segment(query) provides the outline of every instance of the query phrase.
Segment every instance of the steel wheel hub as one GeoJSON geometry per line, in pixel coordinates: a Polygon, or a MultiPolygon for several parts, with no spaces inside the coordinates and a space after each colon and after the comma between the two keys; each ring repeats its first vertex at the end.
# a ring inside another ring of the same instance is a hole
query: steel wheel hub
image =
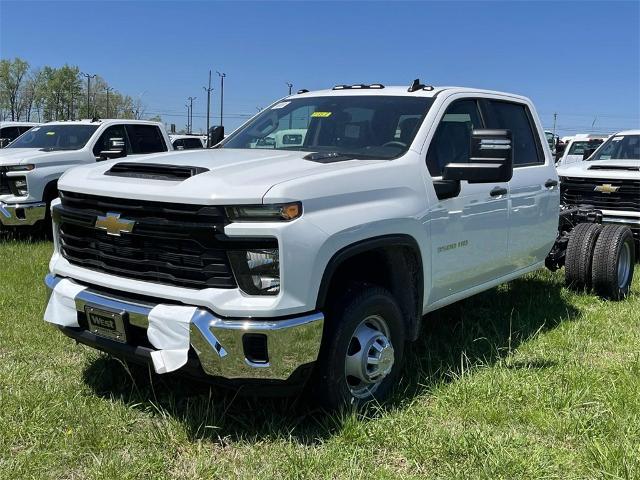
{"type": "Polygon", "coordinates": [[[383,318],[375,314],[363,320],[353,333],[345,361],[345,372],[348,386],[352,394],[356,397],[365,397],[371,395],[382,381],[392,370],[395,358],[393,347],[389,338],[389,329],[383,318]]]}

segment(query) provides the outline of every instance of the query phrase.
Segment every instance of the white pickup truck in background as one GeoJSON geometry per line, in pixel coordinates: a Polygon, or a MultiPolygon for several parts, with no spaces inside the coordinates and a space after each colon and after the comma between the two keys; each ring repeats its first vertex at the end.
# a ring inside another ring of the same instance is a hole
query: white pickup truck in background
{"type": "Polygon", "coordinates": [[[135,120],[84,120],[78,121],[51,122],[33,127],[0,151],[0,227],[32,226],[44,220],[44,229],[50,228],[47,224],[50,203],[57,195],[57,179],[68,169],[78,165],[91,164],[108,159],[129,156],[136,158],[147,154],[171,151],[172,147],[164,127],[161,123],[135,120]]]}
{"type": "Polygon", "coordinates": [[[576,163],[560,166],[557,171],[561,181],[562,202],[566,205],[577,206],[589,205],[601,210],[604,223],[627,225],[632,231],[640,249],[640,130],[627,130],[612,135],[584,160],[576,163]]]}
{"type": "Polygon", "coordinates": [[[569,140],[562,155],[556,164],[558,167],[562,166],[566,166],[583,160],[585,154],[591,153],[608,138],[608,135],[584,134],[577,134],[569,140]]]}
{"type": "Polygon", "coordinates": [[[0,148],[4,148],[10,143],[18,137],[33,127],[40,124],[32,122],[12,121],[4,121],[0,123],[0,148]]]}

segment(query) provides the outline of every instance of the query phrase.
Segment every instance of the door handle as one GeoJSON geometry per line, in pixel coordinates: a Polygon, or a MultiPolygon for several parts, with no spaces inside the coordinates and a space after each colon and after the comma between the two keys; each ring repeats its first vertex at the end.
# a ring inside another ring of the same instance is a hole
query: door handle
{"type": "Polygon", "coordinates": [[[496,197],[506,195],[508,192],[507,188],[495,186],[490,192],[490,196],[492,197],[496,197]]]}
{"type": "Polygon", "coordinates": [[[558,181],[556,180],[548,179],[544,184],[545,188],[550,189],[557,186],[558,185],[558,181]]]}

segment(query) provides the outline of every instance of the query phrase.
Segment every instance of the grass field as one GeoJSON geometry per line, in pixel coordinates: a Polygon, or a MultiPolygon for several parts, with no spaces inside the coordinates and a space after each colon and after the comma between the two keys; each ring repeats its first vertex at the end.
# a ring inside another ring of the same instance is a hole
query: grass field
{"type": "Polygon", "coordinates": [[[139,368],[129,372],[122,364],[86,347],[78,346],[42,321],[45,293],[43,283],[51,248],[50,243],[3,240],[0,248],[0,479],[171,478],[493,478],[640,478],[640,282],[637,276],[632,296],[622,303],[607,303],[593,296],[575,294],[562,287],[562,272],[533,274],[447,308],[427,319],[421,340],[409,349],[403,379],[392,401],[360,412],[329,416],[311,410],[297,399],[248,399],[169,376],[150,376],[139,368]]]}

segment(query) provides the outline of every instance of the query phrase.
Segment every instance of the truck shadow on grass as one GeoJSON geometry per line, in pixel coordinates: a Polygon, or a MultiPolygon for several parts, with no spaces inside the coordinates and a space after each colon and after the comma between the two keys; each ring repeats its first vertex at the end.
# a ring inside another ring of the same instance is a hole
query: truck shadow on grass
{"type": "MultiPolygon", "coordinates": [[[[434,388],[456,380],[463,374],[473,374],[473,368],[492,365],[501,361],[520,345],[537,334],[554,328],[562,322],[575,318],[579,312],[563,298],[559,276],[531,275],[454,304],[426,317],[421,337],[407,350],[402,379],[393,397],[383,405],[369,407],[361,412],[363,419],[373,419],[387,411],[401,408],[417,395],[429,395],[434,388]]],[[[267,439],[295,440],[302,444],[314,444],[342,430],[349,414],[328,415],[311,408],[306,398],[251,398],[172,375],[166,376],[151,375],[146,368],[128,366],[106,356],[100,356],[85,368],[84,381],[99,395],[108,399],[118,399],[130,406],[177,419],[183,422],[191,439],[207,439],[225,444],[237,441],[257,441],[267,439]]],[[[544,369],[555,365],[553,361],[541,358],[522,362],[505,362],[505,367],[514,368],[544,369]]]]}

